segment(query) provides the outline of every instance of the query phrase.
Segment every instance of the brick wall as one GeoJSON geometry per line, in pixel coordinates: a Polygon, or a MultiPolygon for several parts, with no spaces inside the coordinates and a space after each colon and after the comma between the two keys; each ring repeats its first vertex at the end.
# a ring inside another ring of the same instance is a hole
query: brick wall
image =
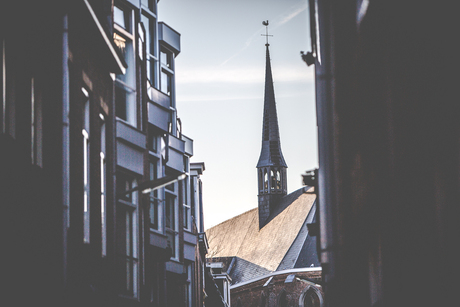
{"type": "Polygon", "coordinates": [[[270,277],[270,276],[255,281],[251,283],[240,286],[236,285],[231,289],[231,300],[232,306],[237,306],[238,302],[240,302],[242,306],[279,306],[279,299],[284,291],[287,304],[286,306],[299,306],[299,302],[301,297],[306,290],[311,287],[317,288],[322,296],[323,295],[321,286],[305,280],[311,280],[319,283],[321,280],[321,272],[319,269],[318,271],[290,273],[285,273],[277,275],[274,275],[270,282],[266,284],[270,277]],[[295,274],[295,278],[291,282],[285,283],[286,279],[290,274],[295,274]]]}

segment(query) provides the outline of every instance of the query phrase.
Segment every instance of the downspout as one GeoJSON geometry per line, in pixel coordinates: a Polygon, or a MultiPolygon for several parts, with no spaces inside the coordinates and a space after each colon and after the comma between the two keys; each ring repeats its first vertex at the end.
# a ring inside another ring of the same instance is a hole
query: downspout
{"type": "Polygon", "coordinates": [[[69,56],[68,35],[68,15],[64,13],[63,20],[62,45],[62,171],[62,223],[62,244],[63,276],[63,286],[66,287],[67,277],[67,234],[69,226],[69,205],[70,201],[69,192],[69,133],[69,73],[68,60],[69,56]]]}

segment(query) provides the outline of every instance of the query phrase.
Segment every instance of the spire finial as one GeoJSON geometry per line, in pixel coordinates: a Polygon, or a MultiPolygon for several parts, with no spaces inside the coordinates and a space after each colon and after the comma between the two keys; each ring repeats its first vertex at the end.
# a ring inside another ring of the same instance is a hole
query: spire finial
{"type": "Polygon", "coordinates": [[[273,36],[274,35],[269,35],[268,32],[268,28],[269,22],[267,19],[266,21],[262,21],[262,23],[266,28],[266,34],[261,34],[261,36],[266,36],[266,44],[264,45],[269,46],[268,39],[269,36],[273,36]]]}

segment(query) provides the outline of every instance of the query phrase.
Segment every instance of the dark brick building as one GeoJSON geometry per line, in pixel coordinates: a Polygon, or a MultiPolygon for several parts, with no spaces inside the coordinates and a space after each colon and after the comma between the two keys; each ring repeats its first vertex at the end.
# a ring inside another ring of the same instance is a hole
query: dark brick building
{"type": "Polygon", "coordinates": [[[327,306],[446,306],[457,300],[459,263],[460,145],[460,110],[458,100],[458,38],[457,11],[452,3],[446,2],[441,5],[433,2],[407,1],[352,1],[319,0],[310,2],[310,9],[312,53],[305,55],[306,63],[315,64],[317,113],[319,150],[319,213],[320,235],[318,255],[323,266],[323,285],[327,306]]]}
{"type": "Polygon", "coordinates": [[[206,237],[203,228],[201,176],[204,170],[204,163],[189,163],[193,153],[193,140],[184,135],[175,103],[174,59],[180,53],[180,34],[166,24],[158,21],[157,1],[64,0],[60,1],[3,1],[0,5],[0,90],[1,94],[0,127],[0,201],[4,209],[2,215],[2,242],[7,254],[2,266],[2,276],[7,282],[2,300],[16,306],[28,306],[31,302],[56,306],[202,306],[204,302],[206,237]]]}

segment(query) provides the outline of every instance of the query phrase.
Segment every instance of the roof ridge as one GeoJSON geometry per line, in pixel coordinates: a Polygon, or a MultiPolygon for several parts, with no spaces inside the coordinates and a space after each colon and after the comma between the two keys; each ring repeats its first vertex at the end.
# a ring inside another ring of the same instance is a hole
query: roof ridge
{"type": "Polygon", "coordinates": [[[220,223],[213,226],[205,230],[205,232],[214,228],[230,221],[244,214],[246,214],[254,210],[258,209],[258,207],[257,207],[255,208],[254,208],[239,214],[221,222],[220,223]]]}

